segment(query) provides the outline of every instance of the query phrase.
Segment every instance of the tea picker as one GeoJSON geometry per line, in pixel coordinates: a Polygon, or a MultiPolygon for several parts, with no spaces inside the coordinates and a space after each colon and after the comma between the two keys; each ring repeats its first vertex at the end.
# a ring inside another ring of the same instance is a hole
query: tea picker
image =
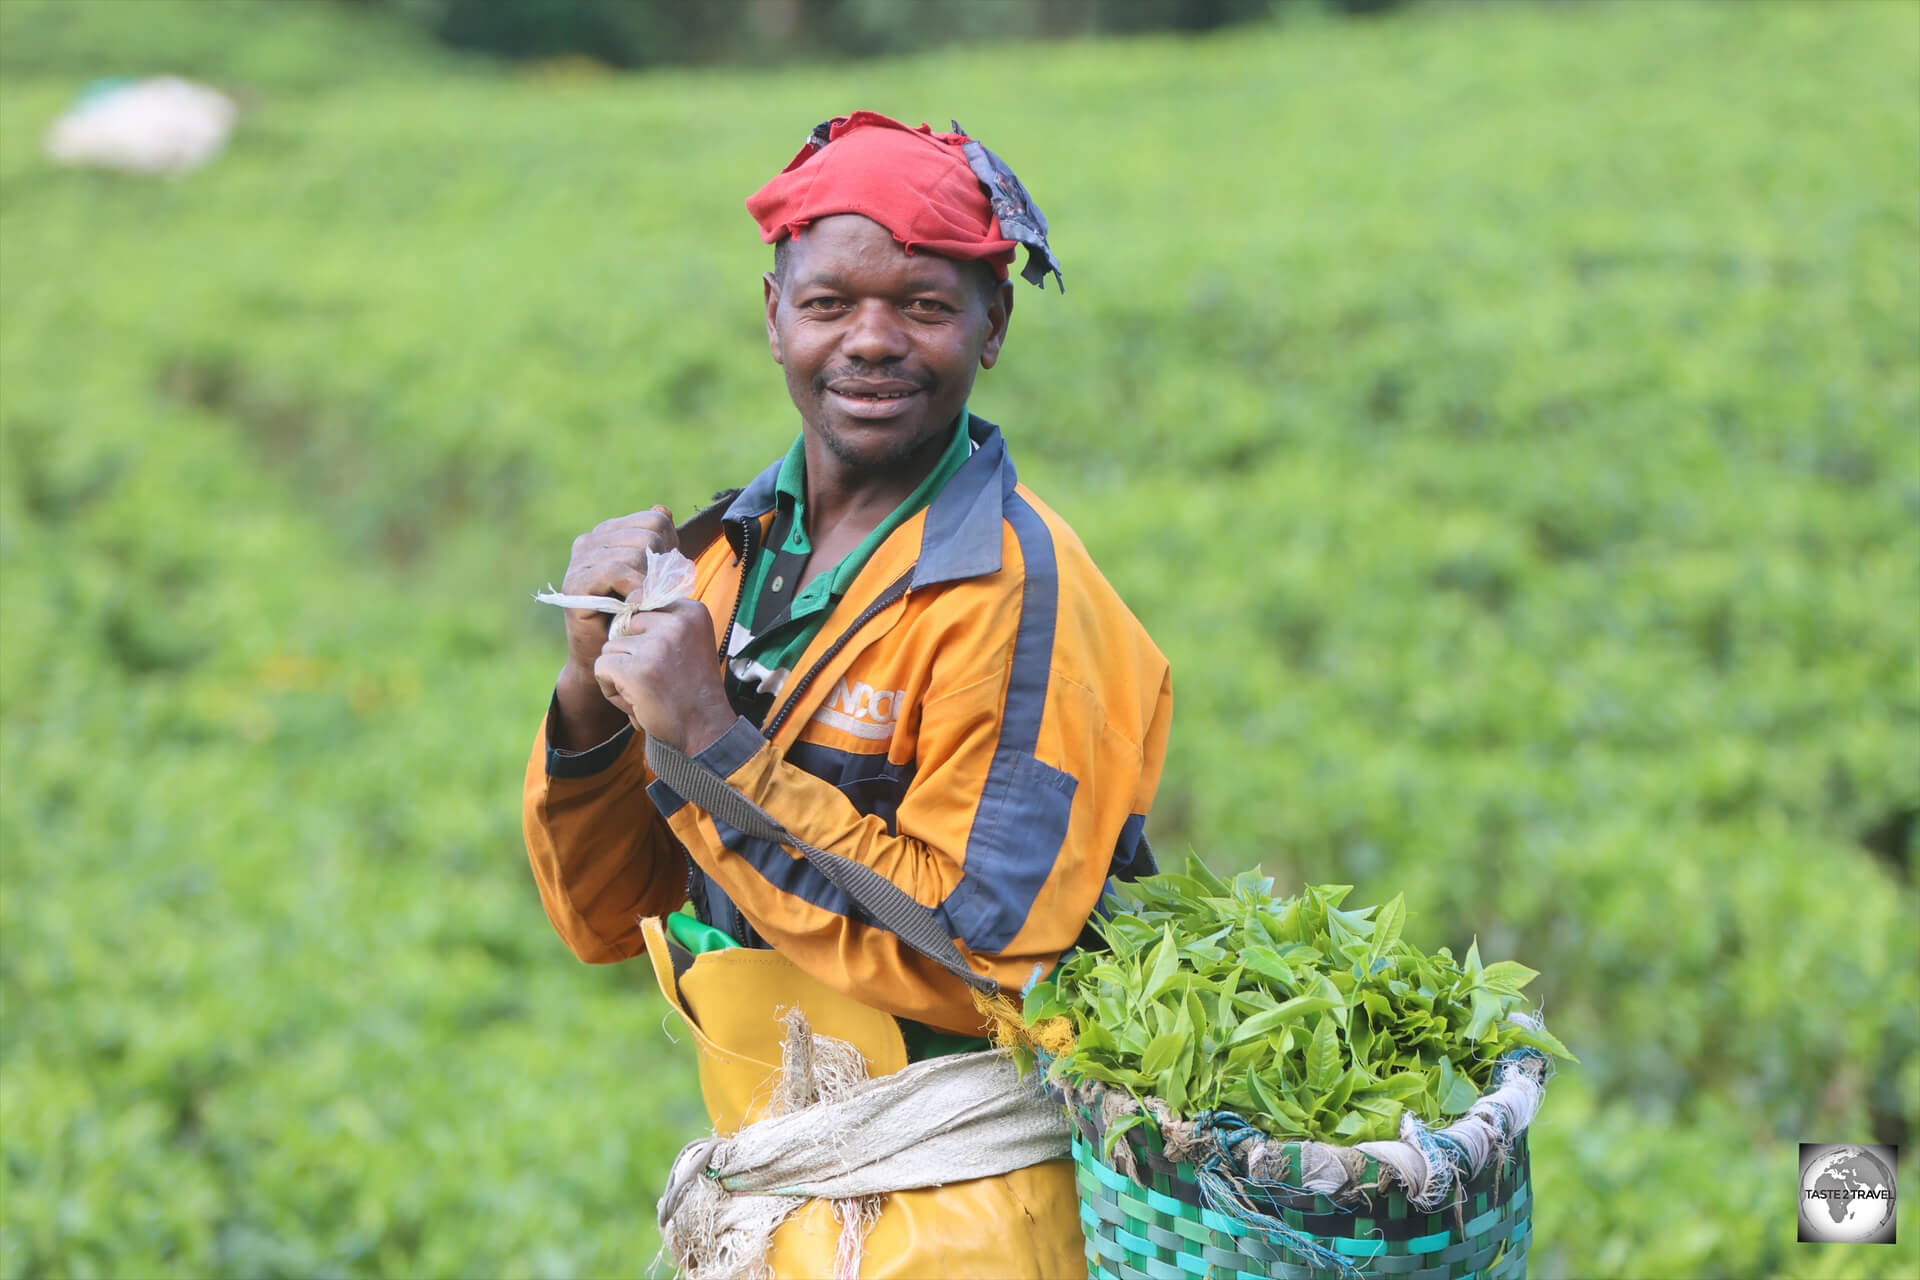
{"type": "MultiPolygon", "coordinates": [[[[747,201],[775,262],[760,284],[768,345],[801,421],[787,454],[679,526],[662,506],[605,521],[579,536],[553,600],[566,616],[568,653],[527,767],[522,815],[530,861],[549,920],[580,959],[608,963],[644,954],[691,1035],[712,1130],[683,1151],[661,1203],[666,1243],[686,1274],[1062,1276],[1085,1267],[1066,1112],[994,1049],[975,993],[1018,990],[1075,946],[1107,883],[1154,869],[1142,832],[1160,774],[1172,709],[1168,664],[1064,522],[1018,480],[1007,438],[974,410],[974,376],[1001,359],[1015,299],[1007,268],[1024,249],[1026,280],[1060,279],[1046,221],[1005,163],[957,126],[944,134],[861,111],[814,128],[790,163],[747,201]],[[675,552],[691,580],[657,608],[641,607],[675,552]]],[[[616,465],[644,476],[639,440],[616,465]]]]}

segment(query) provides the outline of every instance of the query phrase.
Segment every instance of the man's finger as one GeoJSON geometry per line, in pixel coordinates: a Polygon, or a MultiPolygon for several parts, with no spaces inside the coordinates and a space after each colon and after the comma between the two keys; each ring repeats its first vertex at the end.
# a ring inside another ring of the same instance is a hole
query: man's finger
{"type": "Polygon", "coordinates": [[[674,615],[696,621],[708,630],[713,628],[712,615],[705,605],[699,601],[688,597],[679,597],[655,612],[674,615]]]}
{"type": "Polygon", "coordinates": [[[644,584],[644,571],[630,561],[608,560],[570,566],[563,580],[563,593],[572,595],[617,596],[623,598],[644,584]]]}
{"type": "Polygon", "coordinates": [[[595,677],[603,697],[610,703],[631,719],[633,715],[632,705],[622,694],[616,682],[599,670],[600,665],[596,664],[595,677]]]}
{"type": "Polygon", "coordinates": [[[646,510],[615,517],[599,522],[593,532],[606,532],[629,527],[672,528],[671,514],[663,506],[657,505],[646,510]]]}
{"type": "Polygon", "coordinates": [[[591,531],[591,535],[614,535],[639,531],[649,532],[665,538],[668,547],[677,545],[677,535],[670,511],[663,506],[656,506],[647,511],[635,513],[601,522],[591,531]]]}
{"type": "Polygon", "coordinates": [[[678,545],[672,528],[663,530],[646,526],[631,525],[609,530],[597,530],[581,536],[576,542],[576,549],[582,553],[591,554],[625,550],[672,550],[678,545]]]}

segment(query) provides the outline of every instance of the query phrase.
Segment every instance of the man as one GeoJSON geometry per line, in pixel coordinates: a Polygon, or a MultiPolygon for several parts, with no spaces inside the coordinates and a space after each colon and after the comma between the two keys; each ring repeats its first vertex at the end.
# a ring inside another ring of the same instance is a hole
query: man
{"type": "Polygon", "coordinates": [[[679,749],[762,808],[798,840],[864,864],[932,911],[971,969],[1016,992],[1077,942],[1109,879],[1152,869],[1142,829],[1161,769],[1172,705],[1167,664],[1064,523],[1018,483],[1001,433],[968,408],[975,375],[1000,359],[1014,302],[1006,267],[1025,243],[1033,282],[1055,270],[1043,220],[1005,166],[971,140],[861,112],[821,126],[787,168],[746,202],[776,260],[763,282],[767,341],[802,421],[794,447],[738,493],[678,531],[664,506],[608,521],[575,540],[563,592],[622,596],[641,587],[647,552],[679,547],[697,566],[691,598],[633,618],[632,633],[610,639],[606,614],[568,610],[568,655],[527,772],[523,819],[531,861],[551,923],[585,962],[626,960],[644,949],[641,920],[690,904],[697,921],[745,947],[771,947],[828,988],[897,1018],[912,1058],[948,1051],[985,1028],[969,987],[881,926],[809,862],[687,803],[648,769],[640,733],[679,749]]]}
{"type": "MultiPolygon", "coordinates": [[[[901,1017],[946,1031],[977,1033],[982,1024],[965,987],[846,909],[851,904],[789,853],[734,838],[651,782],[632,730],[652,733],[716,769],[799,836],[872,866],[943,917],[977,969],[1016,989],[1076,941],[1110,874],[1137,873],[1143,821],[1159,777],[1172,703],[1166,663],[1062,522],[1019,485],[999,432],[966,410],[975,372],[997,363],[1014,305],[1006,268],[1016,251],[956,139],[861,112],[836,123],[748,203],[779,266],[763,280],[767,339],[803,421],[801,439],[727,506],[724,537],[700,552],[694,599],[636,618],[635,634],[608,642],[606,614],[568,611],[568,654],[525,788],[527,841],[547,909],[563,939],[587,962],[627,959],[641,950],[637,916],[667,912],[691,898],[701,918],[748,945],[773,945],[822,981],[901,1017]]],[[[565,591],[622,595],[640,585],[645,551],[677,545],[669,514],[661,507],[605,523],[575,541],[565,591]]]]}

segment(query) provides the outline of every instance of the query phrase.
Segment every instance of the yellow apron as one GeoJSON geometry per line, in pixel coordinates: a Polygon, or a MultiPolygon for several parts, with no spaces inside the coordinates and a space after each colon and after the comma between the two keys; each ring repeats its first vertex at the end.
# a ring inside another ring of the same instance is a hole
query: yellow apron
{"type": "MultiPolygon", "coordinates": [[[[658,917],[642,921],[646,949],[663,995],[685,1021],[696,1044],[700,1087],[714,1129],[723,1137],[769,1114],[784,1030],[777,1011],[798,1006],[816,1033],[848,1041],[866,1057],[870,1078],[900,1070],[908,1060],[896,1021],[825,986],[772,950],[737,948],[692,955],[669,940],[658,917]]],[[[1059,1159],[1006,1174],[889,1194],[867,1240],[861,1274],[864,1280],[1078,1280],[1085,1276],[1084,1248],[1071,1160],[1059,1159]]],[[[775,1232],[767,1258],[777,1278],[796,1280],[832,1277],[840,1229],[828,1201],[810,1200],[775,1232]]]]}

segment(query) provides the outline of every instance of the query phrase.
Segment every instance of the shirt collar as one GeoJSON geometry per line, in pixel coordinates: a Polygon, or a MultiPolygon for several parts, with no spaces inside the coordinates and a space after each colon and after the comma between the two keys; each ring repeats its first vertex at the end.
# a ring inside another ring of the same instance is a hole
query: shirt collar
{"type": "MultiPolygon", "coordinates": [[[[920,587],[995,573],[1000,569],[1004,503],[1018,480],[998,426],[963,409],[964,425],[972,453],[936,496],[926,512],[920,551],[911,586],[920,587]]],[[[775,509],[787,465],[803,452],[803,437],[784,456],[765,467],[729,505],[724,518],[731,545],[740,545],[740,526],[750,520],[756,521],[775,509]]]]}
{"type": "MultiPolygon", "coordinates": [[[[791,503],[796,513],[804,513],[806,461],[805,456],[805,438],[802,432],[779,463],[774,483],[774,502],[778,504],[791,503]]],[[[963,404],[958,421],[958,427],[930,474],[954,470],[975,448],[968,435],[972,419],[969,411],[963,404]]]]}
{"type": "Polygon", "coordinates": [[[919,587],[994,573],[1001,568],[1002,530],[1005,498],[1013,493],[1017,478],[998,427],[975,415],[968,423],[973,452],[930,504],[923,526],[921,547],[911,586],[919,587]]]}

